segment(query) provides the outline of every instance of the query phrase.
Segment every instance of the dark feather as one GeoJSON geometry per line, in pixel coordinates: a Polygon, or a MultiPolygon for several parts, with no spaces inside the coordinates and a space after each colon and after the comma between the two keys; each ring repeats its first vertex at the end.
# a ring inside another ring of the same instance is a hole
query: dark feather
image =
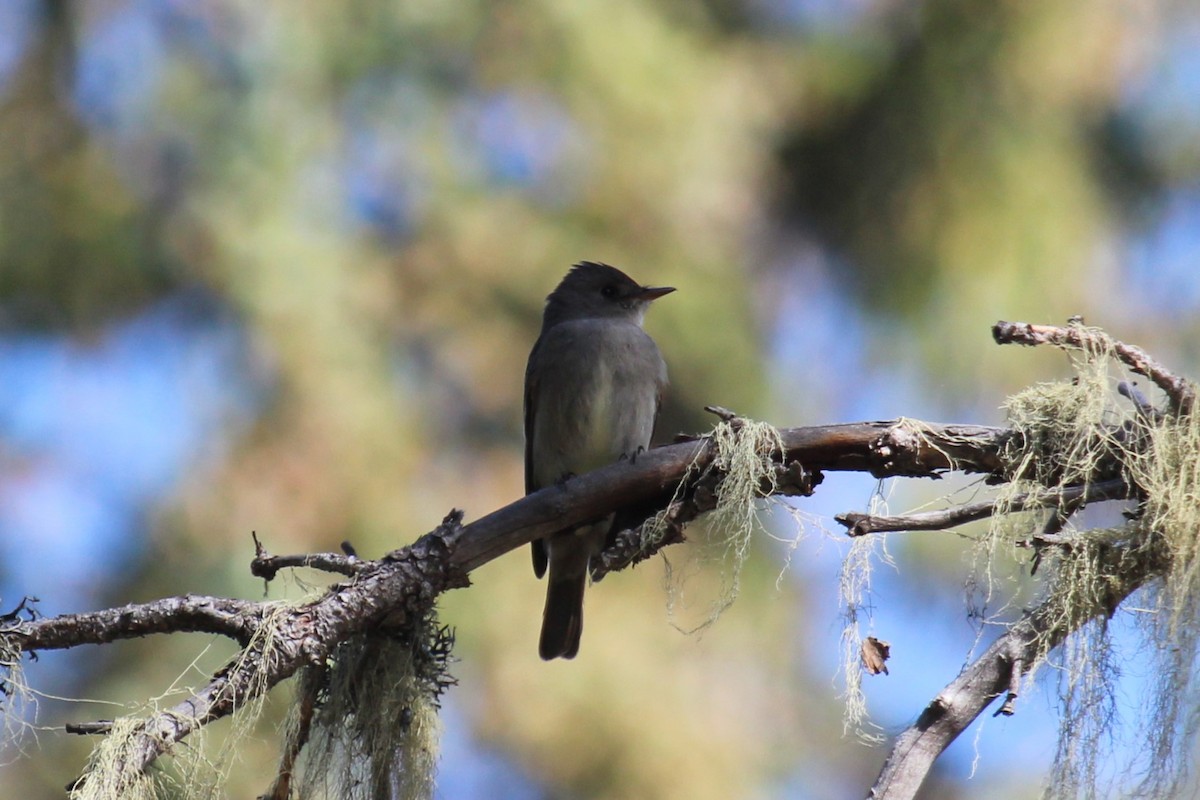
{"type": "Polygon", "coordinates": [[[586,574],[563,579],[551,579],[548,585],[539,645],[539,655],[544,661],[560,657],[568,659],[575,657],[578,652],[582,630],[582,610],[586,581],[586,574]]]}
{"type": "MultiPolygon", "coordinates": [[[[540,336],[530,354],[525,380],[524,409],[525,457],[525,488],[527,496],[541,487],[535,486],[532,451],[533,427],[536,411],[537,386],[529,368],[535,361],[541,340],[540,336]]],[[[533,569],[537,578],[542,578],[547,570],[548,556],[544,542],[539,538],[531,543],[533,569]]]]}

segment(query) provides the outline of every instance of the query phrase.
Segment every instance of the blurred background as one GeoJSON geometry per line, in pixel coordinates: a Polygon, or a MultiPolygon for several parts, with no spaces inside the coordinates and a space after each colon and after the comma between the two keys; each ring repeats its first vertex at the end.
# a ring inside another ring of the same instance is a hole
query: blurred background
{"type": "MultiPolygon", "coordinates": [[[[334,549],[347,538],[368,558],[416,539],[457,506],[472,520],[522,495],[521,384],[544,298],[573,261],[615,263],[642,282],[678,286],[647,318],[673,377],[657,439],[712,426],[702,406],[716,403],[784,427],[901,416],[999,425],[1004,395],[1068,371],[1062,354],[993,346],[989,326],[999,318],[1056,323],[1078,313],[1196,378],[1200,365],[1200,7],[1184,1],[990,0],[611,0],[607,3],[191,0],[4,0],[0,5],[0,593],[5,611],[30,594],[47,616],[187,592],[262,598],[247,569],[255,530],[273,553],[334,549]]],[[[445,596],[441,618],[458,629],[458,685],[445,697],[441,798],[861,798],[887,751],[842,734],[838,575],[847,547],[829,517],[885,498],[896,511],[937,497],[949,488],[830,475],[815,497],[775,509],[746,569],[738,602],[701,635],[679,632],[707,617],[724,573],[691,544],[666,554],[691,577],[669,595],[660,558],[592,588],[582,652],[574,662],[540,663],[535,652],[543,591],[523,550],[477,571],[472,588],[445,596]]],[[[63,654],[46,653],[28,672],[41,701],[6,720],[23,737],[0,752],[4,796],[58,798],[94,744],[52,726],[128,713],[197,684],[232,651],[209,636],[173,636],[63,654]]],[[[865,679],[871,719],[885,737],[904,728],[967,660],[981,630],[963,604],[970,541],[932,532],[892,536],[878,551],[860,629],[892,643],[891,675],[865,679]]],[[[1053,674],[1023,696],[1016,716],[973,726],[940,762],[925,797],[1036,798],[1055,747],[1053,674]]],[[[288,691],[280,686],[254,736],[225,761],[227,797],[252,797],[270,782],[288,691]]],[[[301,574],[270,586],[270,597],[301,597],[320,576],[301,574]]],[[[1135,724],[1140,675],[1131,659],[1120,694],[1135,724]]],[[[219,756],[228,721],[211,726],[206,745],[219,756]]]]}

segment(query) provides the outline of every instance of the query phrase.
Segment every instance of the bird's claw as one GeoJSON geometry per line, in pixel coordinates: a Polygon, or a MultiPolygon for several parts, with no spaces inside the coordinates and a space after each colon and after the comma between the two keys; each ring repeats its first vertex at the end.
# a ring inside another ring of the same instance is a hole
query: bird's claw
{"type": "Polygon", "coordinates": [[[618,463],[628,460],[631,464],[635,464],[637,457],[646,451],[646,447],[640,444],[632,454],[628,453],[622,453],[618,459],[618,463]]]}

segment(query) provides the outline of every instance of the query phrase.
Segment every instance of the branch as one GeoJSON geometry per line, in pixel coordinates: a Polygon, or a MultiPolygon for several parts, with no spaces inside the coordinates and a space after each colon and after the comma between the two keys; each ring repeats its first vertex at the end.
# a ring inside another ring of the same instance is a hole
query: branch
{"type": "MultiPolygon", "coordinates": [[[[268,553],[257,537],[256,532],[251,532],[255,548],[255,556],[250,565],[251,574],[268,582],[274,579],[279,570],[287,568],[310,568],[351,577],[362,571],[366,563],[350,551],[344,554],[330,553],[320,553],[279,556],[273,556],[268,553]]],[[[349,551],[350,547],[348,542],[343,542],[343,548],[349,551]]]]}
{"type": "Polygon", "coordinates": [[[278,770],[274,782],[268,790],[259,800],[289,800],[292,796],[292,781],[295,766],[301,751],[307,742],[311,731],[314,716],[317,706],[320,687],[326,676],[326,667],[304,671],[300,680],[301,684],[297,692],[299,704],[295,734],[286,741],[278,770]]]}
{"type": "MultiPolygon", "coordinates": [[[[656,448],[640,455],[634,463],[622,462],[582,475],[563,484],[549,486],[465,526],[451,562],[466,573],[532,540],[629,508],[667,508],[685,475],[701,476],[712,464],[715,449],[707,438],[656,448]]],[[[877,477],[937,477],[950,470],[988,474],[999,473],[1003,467],[1000,453],[1012,434],[1008,429],[969,425],[942,425],[903,420],[784,429],[779,431],[785,449],[773,458],[785,471],[796,461],[811,473],[822,471],[861,471],[877,477]]]]}
{"type": "Polygon", "coordinates": [[[275,603],[252,604],[254,613],[270,616],[271,636],[254,636],[247,645],[213,676],[209,683],[175,706],[150,715],[132,731],[120,763],[113,765],[113,773],[126,783],[117,787],[121,794],[129,790],[133,782],[156,758],[198,728],[252,702],[305,665],[323,665],[339,644],[356,635],[403,624],[424,614],[441,591],[467,585],[466,575],[453,567],[449,556],[461,531],[461,512],[452,512],[438,529],[405,548],[368,564],[352,581],[330,587],[319,599],[294,606],[275,603]]]}
{"type": "MultiPolygon", "coordinates": [[[[621,462],[534,493],[463,527],[460,512],[452,513],[437,530],[375,562],[339,555],[272,557],[258,544],[255,559],[256,573],[269,579],[280,567],[305,565],[350,574],[350,580],[330,587],[321,597],[298,606],[203,597],[178,597],[87,614],[28,621],[7,620],[0,628],[0,652],[28,652],[110,642],[155,633],[202,631],[231,636],[243,648],[201,688],[177,706],[148,716],[134,731],[120,772],[132,779],[194,729],[232,713],[309,664],[323,664],[339,644],[352,637],[421,617],[443,590],[467,585],[469,572],[532,540],[626,509],[662,509],[670,505],[684,476],[691,476],[685,504],[671,510],[678,530],[705,507],[706,480],[710,489],[720,477],[711,467],[716,448],[705,438],[650,450],[631,462],[621,462]]],[[[781,492],[810,492],[821,470],[865,471],[874,475],[935,477],[951,469],[990,474],[1001,470],[1000,451],[1011,434],[1007,429],[897,421],[780,430],[784,450],[775,454],[781,492]]]]}
{"type": "Polygon", "coordinates": [[[1161,422],[1165,415],[1153,406],[1146,396],[1140,391],[1135,382],[1127,381],[1120,381],[1117,386],[1118,393],[1131,401],[1140,417],[1154,423],[1161,422]]]}
{"type": "Polygon", "coordinates": [[[1064,615],[1058,598],[1052,597],[1012,626],[977,659],[943,689],[925,709],[915,723],[898,736],[868,797],[877,800],[907,800],[915,797],[937,758],[998,696],[1008,695],[998,714],[1012,714],[1020,678],[1048,652],[1062,643],[1066,636],[1093,619],[1111,615],[1129,595],[1148,581],[1163,574],[1168,566],[1161,553],[1135,546],[1108,548],[1103,552],[1101,569],[1114,576],[1091,601],[1090,607],[1069,616],[1064,615]]]}
{"type": "MultiPolygon", "coordinates": [[[[1021,679],[1072,633],[1097,618],[1110,617],[1125,599],[1144,584],[1167,573],[1171,558],[1163,544],[1146,545],[1161,538],[1154,533],[1123,543],[1107,541],[1087,551],[1097,562],[1089,568],[1106,577],[1091,588],[1091,595],[1068,586],[1061,595],[1055,593],[1007,630],[988,649],[935,697],[915,723],[899,735],[868,797],[880,800],[904,800],[915,797],[937,758],[997,697],[1006,696],[997,714],[1012,715],[1021,679]]],[[[1194,408],[1195,386],[1159,365],[1143,351],[1075,322],[1063,327],[998,322],[992,330],[996,343],[1047,344],[1095,353],[1111,353],[1131,371],[1147,376],[1165,392],[1173,415],[1189,414],[1194,408]]],[[[1036,492],[1023,496],[1024,506],[1047,505],[1059,508],[1040,533],[1030,537],[1034,546],[1050,544],[1087,545],[1086,537],[1061,534],[1067,518],[1089,500],[1133,496],[1141,490],[1117,479],[1050,492],[1036,492]]],[[[916,515],[916,522],[940,527],[995,512],[994,504],[985,503],[930,515],[916,515]]],[[[1134,387],[1124,383],[1118,391],[1131,400],[1141,417],[1154,424],[1164,418],[1134,387]]],[[[887,525],[900,520],[849,519],[850,524],[887,525]]]]}
{"type": "MultiPolygon", "coordinates": [[[[835,520],[847,528],[847,536],[856,537],[881,532],[928,530],[943,530],[990,517],[997,511],[999,500],[994,499],[935,511],[889,516],[878,516],[855,512],[836,515],[835,520]]],[[[1122,477],[1091,484],[1066,487],[1061,490],[1050,490],[1020,494],[1005,503],[1005,511],[1019,511],[1035,508],[1057,507],[1128,498],[1133,490],[1122,477]]]]}
{"type": "Polygon", "coordinates": [[[1110,351],[1133,372],[1145,376],[1162,389],[1169,399],[1172,413],[1189,414],[1195,401],[1195,384],[1171,372],[1140,348],[1115,340],[1103,331],[1078,324],[1071,324],[1065,327],[1000,321],[993,326],[993,337],[997,344],[1017,344],[1029,346],[1049,344],[1062,348],[1078,349],[1094,352],[1110,351]]]}
{"type": "MultiPolygon", "coordinates": [[[[40,619],[24,604],[0,619],[0,669],[13,668],[21,653],[105,643],[156,633],[199,631],[228,636],[239,643],[241,650],[185,701],[138,721],[111,772],[119,778],[118,793],[130,789],[154,760],[199,727],[236,712],[305,667],[324,668],[343,643],[377,634],[395,635],[427,618],[438,595],[450,589],[467,586],[473,570],[529,542],[615,514],[623,526],[593,565],[593,579],[626,567],[683,538],[686,524],[715,505],[724,472],[715,467],[718,452],[712,436],[690,438],[543,489],[463,526],[461,511],[452,511],[437,529],[375,561],[361,559],[344,543],[342,553],[272,556],[255,537],[251,573],[270,582],[282,568],[308,567],[348,577],[310,601],[298,604],[184,596],[91,613],[40,619]],[[653,541],[647,541],[646,520],[655,519],[653,541]]],[[[1151,548],[1107,542],[1096,548],[1104,574],[1116,576],[1102,585],[1091,605],[1068,615],[1054,596],[1011,627],[927,707],[918,721],[898,738],[870,796],[878,798],[912,798],[943,749],[998,696],[1008,693],[999,713],[1012,713],[1021,677],[1074,630],[1100,615],[1109,614],[1136,588],[1165,571],[1165,557],[1151,548]]],[[[825,471],[857,471],[880,477],[938,477],[949,471],[984,474],[994,483],[1010,480],[1003,455],[1017,433],[1006,428],[933,424],[904,419],[780,430],[778,449],[770,454],[775,474],[759,487],[761,494],[811,495],[825,471]]],[[[1142,351],[1079,324],[1060,327],[998,322],[992,331],[997,343],[1045,344],[1113,355],[1132,371],[1147,376],[1167,394],[1173,414],[1192,410],[1196,388],[1168,371],[1142,351]]],[[[1088,502],[1130,497],[1140,490],[1117,477],[1119,456],[1112,452],[1081,485],[1028,492],[1008,502],[1003,510],[1052,507],[1059,511],[1031,544],[1072,546],[1080,540],[1059,533],[1066,518],[1088,502]]],[[[882,531],[944,529],[996,514],[996,500],[941,511],[885,517],[846,513],[837,518],[853,536],[882,531]]],[[[319,694],[316,683],[302,692],[300,730],[287,742],[269,797],[289,796],[293,766],[306,741],[319,694]]],[[[1132,385],[1122,387],[1144,420],[1157,421],[1163,418],[1132,385]]],[[[105,721],[70,726],[75,733],[103,733],[113,726],[105,721]]],[[[736,434],[742,421],[725,409],[710,407],[736,434]]],[[[871,640],[878,653],[872,668],[884,671],[887,643],[871,640]]]]}
{"type": "Polygon", "coordinates": [[[28,652],[71,648],[87,644],[102,644],[159,633],[198,632],[224,635],[246,646],[261,624],[265,604],[235,599],[187,595],[81,614],[68,614],[55,617],[17,622],[0,626],[0,640],[13,642],[19,651],[28,652]]]}

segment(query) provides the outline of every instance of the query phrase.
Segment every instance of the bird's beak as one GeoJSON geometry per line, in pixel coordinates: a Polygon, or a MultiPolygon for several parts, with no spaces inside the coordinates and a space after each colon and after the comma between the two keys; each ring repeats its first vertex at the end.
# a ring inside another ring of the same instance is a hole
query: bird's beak
{"type": "Polygon", "coordinates": [[[636,300],[651,301],[673,292],[676,290],[675,287],[657,287],[647,286],[641,288],[639,292],[635,295],[636,300]]]}

